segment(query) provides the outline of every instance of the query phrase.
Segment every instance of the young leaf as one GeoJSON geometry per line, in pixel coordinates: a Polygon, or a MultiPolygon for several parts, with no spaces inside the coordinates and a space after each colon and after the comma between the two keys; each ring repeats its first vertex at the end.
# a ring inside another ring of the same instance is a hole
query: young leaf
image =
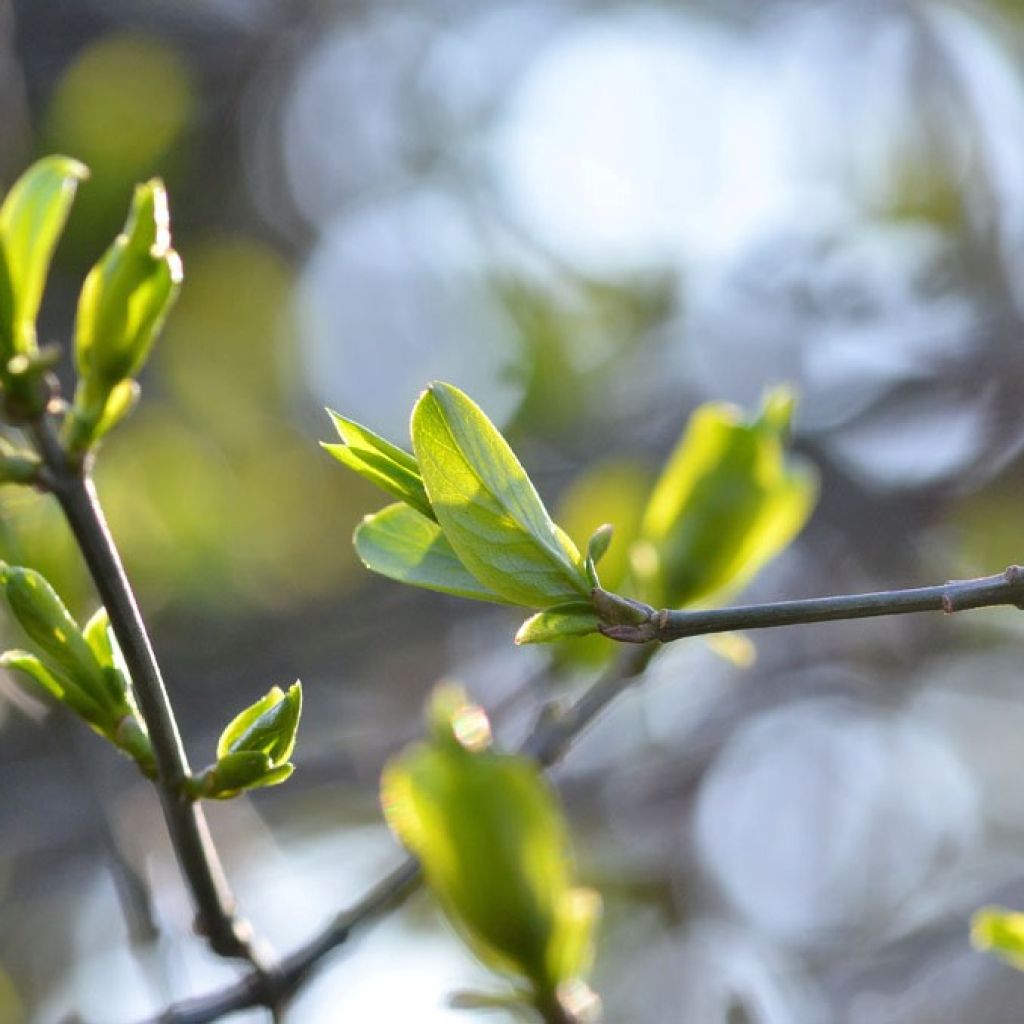
{"type": "Polygon", "coordinates": [[[110,632],[109,618],[106,608],[101,605],[88,621],[82,631],[83,635],[101,666],[114,666],[114,655],[110,632]]]}
{"type": "Polygon", "coordinates": [[[611,543],[614,531],[612,524],[606,523],[597,528],[590,537],[587,548],[587,556],[590,562],[596,566],[604,556],[611,543]]]}
{"type": "Polygon", "coordinates": [[[87,276],[79,299],[75,333],[76,360],[81,377],[99,384],[101,391],[108,392],[123,379],[135,376],[146,359],[153,341],[177,295],[183,275],[181,261],[171,245],[167,199],[162,182],[156,179],[136,188],[125,229],[87,276]]]}
{"type": "Polygon", "coordinates": [[[218,759],[232,753],[256,751],[267,755],[269,759],[268,767],[276,767],[289,759],[294,748],[302,704],[302,683],[296,682],[285,692],[275,686],[263,697],[233,719],[222,733],[217,748],[218,759]]]}
{"type": "Polygon", "coordinates": [[[37,572],[23,567],[5,566],[2,571],[2,579],[7,599],[14,615],[31,640],[40,648],[50,662],[49,669],[88,694],[98,705],[107,706],[107,685],[103,677],[101,666],[78,626],[46,579],[37,572]]]}
{"type": "Polygon", "coordinates": [[[0,252],[0,365],[4,366],[14,353],[33,353],[36,348],[36,320],[53,252],[64,227],[79,182],[88,176],[88,169],[76,160],[60,156],[50,156],[36,162],[17,180],[0,207],[0,252]]]}
{"type": "Polygon", "coordinates": [[[434,514],[426,494],[418,466],[413,456],[361,425],[328,410],[341,439],[341,444],[322,443],[322,447],[339,461],[376,486],[409,505],[429,519],[434,519],[434,514]]]}
{"type": "Polygon", "coordinates": [[[435,383],[419,398],[412,415],[412,442],[430,503],[447,540],[463,564],[482,584],[511,603],[537,608],[586,597],[592,586],[583,569],[581,556],[570,539],[553,523],[528,477],[499,431],[467,396],[449,384],[435,383]]]}
{"type": "Polygon", "coordinates": [[[103,731],[111,726],[109,713],[87,693],[72,682],[51,672],[37,656],[22,650],[9,650],[0,657],[0,665],[13,670],[30,679],[35,686],[59,702],[64,704],[95,728],[103,731]]]}
{"type": "Polygon", "coordinates": [[[633,549],[632,568],[646,599],[661,605],[684,606],[718,599],[738,589],[791,541],[810,515],[817,495],[816,476],[808,465],[785,458],[782,442],[793,403],[787,391],[769,394],[761,416],[747,423],[736,408],[715,402],[697,409],[652,493],[641,528],[641,537],[633,549]]]}
{"type": "Polygon", "coordinates": [[[579,637],[598,632],[601,621],[591,605],[583,602],[572,602],[548,608],[531,616],[520,627],[515,637],[515,644],[548,643],[571,637],[579,637]]]}
{"type": "Polygon", "coordinates": [[[406,846],[419,857],[429,885],[454,924],[482,960],[496,970],[527,979],[536,997],[552,995],[564,979],[552,972],[557,962],[571,963],[574,957],[557,954],[561,902],[571,890],[568,838],[555,798],[535,764],[525,758],[494,752],[478,724],[484,713],[448,688],[439,693],[430,714],[434,736],[430,742],[416,745],[388,765],[382,779],[382,801],[387,822],[406,846]]]}
{"type": "Polygon", "coordinates": [[[472,599],[502,603],[510,603],[478,581],[462,564],[437,523],[405,504],[393,504],[375,514],[365,517],[354,533],[354,543],[358,556],[370,570],[404,583],[472,599]]]}
{"type": "Polygon", "coordinates": [[[1024,970],[1024,913],[1010,911],[999,907],[986,907],[976,912],[972,918],[971,939],[976,948],[983,950],[992,950],[1016,968],[1024,970]]]}

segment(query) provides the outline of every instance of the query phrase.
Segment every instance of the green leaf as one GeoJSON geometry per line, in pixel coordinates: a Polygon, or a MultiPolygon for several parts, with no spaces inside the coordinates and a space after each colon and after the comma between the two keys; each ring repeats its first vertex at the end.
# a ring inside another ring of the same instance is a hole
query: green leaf
{"type": "Polygon", "coordinates": [[[449,384],[435,383],[419,398],[412,415],[412,441],[430,503],[445,535],[461,562],[481,583],[510,602],[536,608],[586,597],[591,587],[575,544],[553,523],[527,475],[499,431],[467,396],[449,384]]]}
{"type": "MultiPolygon", "coordinates": [[[[137,375],[177,295],[183,276],[181,261],[171,246],[167,200],[162,182],[156,179],[137,187],[124,231],[87,275],[79,300],[75,332],[76,360],[81,377],[93,383],[93,396],[107,393],[122,380],[137,375]]],[[[76,394],[76,405],[84,405],[76,394]]]]}
{"type": "Polygon", "coordinates": [[[50,671],[37,656],[22,650],[9,650],[0,657],[0,665],[13,670],[28,678],[42,691],[68,707],[92,726],[102,732],[110,728],[112,723],[109,713],[88,693],[70,681],[50,671]]]}
{"type": "Polygon", "coordinates": [[[105,606],[100,606],[90,618],[83,629],[82,634],[92,650],[100,666],[115,666],[113,648],[110,632],[109,617],[105,606]]]}
{"type": "Polygon", "coordinates": [[[682,606],[718,600],[742,587],[799,532],[812,511],[817,495],[817,476],[807,464],[786,457],[782,443],[792,408],[792,397],[783,390],[768,395],[762,414],[750,423],[732,406],[714,402],[697,409],[652,493],[632,555],[632,569],[645,599],[659,605],[682,606]]]}
{"type": "Polygon", "coordinates": [[[582,602],[571,602],[546,609],[533,615],[522,624],[515,637],[516,644],[547,643],[573,637],[578,637],[598,632],[601,621],[591,604],[582,602]]]}
{"type": "Polygon", "coordinates": [[[973,916],[971,930],[971,939],[976,948],[994,952],[1018,969],[1024,970],[1024,913],[1010,911],[1000,907],[986,907],[976,912],[973,916]]]}
{"type": "Polygon", "coordinates": [[[339,444],[322,443],[322,447],[339,461],[379,488],[409,505],[428,518],[434,520],[434,514],[429,502],[417,464],[413,456],[361,425],[328,410],[343,443],[339,444]]]}
{"type": "Polygon", "coordinates": [[[587,552],[588,559],[596,566],[604,556],[611,543],[614,531],[612,524],[606,523],[598,527],[593,533],[588,541],[587,552]]]}
{"type": "Polygon", "coordinates": [[[60,156],[49,156],[35,163],[17,180],[0,207],[0,248],[3,257],[0,263],[0,364],[5,365],[13,354],[34,352],[36,348],[36,321],[54,249],[63,230],[79,182],[88,176],[88,169],[76,160],[60,156]]]}
{"type": "Polygon", "coordinates": [[[294,748],[302,704],[301,682],[296,682],[285,692],[275,686],[263,697],[233,719],[221,734],[217,750],[218,758],[223,759],[233,753],[248,752],[261,752],[269,757],[268,768],[276,767],[289,759],[294,748]]]}
{"type": "Polygon", "coordinates": [[[354,533],[354,545],[359,557],[370,570],[403,583],[472,599],[502,603],[510,603],[478,581],[462,564],[437,523],[405,504],[393,504],[372,515],[365,517],[354,533]]]}
{"type": "Polygon", "coordinates": [[[556,906],[555,923],[548,951],[548,970],[557,985],[587,976],[592,968],[595,954],[597,931],[601,913],[601,898],[595,891],[583,888],[573,888],[564,893],[556,906]]]}
{"type": "Polygon", "coordinates": [[[227,799],[252,786],[272,769],[270,757],[266,753],[259,751],[236,751],[219,758],[213,767],[206,771],[202,777],[201,788],[201,796],[217,799],[227,799]]]}
{"type": "Polygon", "coordinates": [[[487,731],[479,726],[483,711],[459,700],[457,691],[443,690],[431,707],[433,741],[416,745],[388,765],[382,779],[382,802],[388,823],[399,838],[421,861],[427,881],[451,920],[478,956],[492,968],[528,980],[535,993],[553,994],[561,979],[552,975],[552,964],[561,961],[554,951],[558,931],[563,898],[571,891],[568,835],[554,795],[535,764],[523,757],[495,752],[486,739],[487,731]]]}
{"type": "Polygon", "coordinates": [[[1,573],[6,596],[12,611],[24,631],[46,656],[51,673],[58,675],[66,685],[70,684],[87,693],[94,702],[116,713],[122,709],[110,706],[108,686],[100,664],[77,624],[51,586],[41,574],[23,567],[6,566],[1,573]]]}

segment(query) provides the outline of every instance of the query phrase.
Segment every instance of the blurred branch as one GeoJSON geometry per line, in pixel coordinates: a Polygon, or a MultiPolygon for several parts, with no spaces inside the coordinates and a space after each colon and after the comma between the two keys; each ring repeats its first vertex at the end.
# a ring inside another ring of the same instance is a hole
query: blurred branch
{"type": "Polygon", "coordinates": [[[996,575],[966,580],[951,581],[937,586],[808,599],[693,611],[648,609],[648,618],[640,623],[604,626],[601,631],[610,638],[629,643],[668,642],[688,637],[733,631],[932,611],[951,613],[983,607],[1006,606],[1024,608],[1024,568],[1015,565],[996,575]]]}
{"type": "MultiPolygon", "coordinates": [[[[257,1006],[281,1006],[326,956],[347,942],[357,930],[401,905],[419,886],[421,879],[419,864],[410,856],[354,904],[336,915],[320,933],[284,959],[271,976],[262,976],[255,972],[228,987],[207,996],[181,1002],[170,1007],[150,1024],[207,1024],[226,1014],[257,1006]]],[[[639,678],[658,648],[655,643],[628,651],[570,706],[560,712],[555,704],[549,704],[521,748],[521,752],[535,759],[545,768],[557,763],[568,751],[576,737],[612,702],[639,678]]]]}
{"type": "Polygon", "coordinates": [[[86,563],[127,664],[140,710],[150,735],[158,771],[157,787],[172,844],[197,909],[196,926],[219,955],[247,959],[260,973],[266,973],[254,951],[249,926],[235,917],[235,905],[200,805],[185,796],[183,786],[190,770],[176,721],[146,629],[87,469],[76,468],[68,460],[50,421],[44,413],[26,426],[46,467],[46,484],[58,501],[86,563]]]}

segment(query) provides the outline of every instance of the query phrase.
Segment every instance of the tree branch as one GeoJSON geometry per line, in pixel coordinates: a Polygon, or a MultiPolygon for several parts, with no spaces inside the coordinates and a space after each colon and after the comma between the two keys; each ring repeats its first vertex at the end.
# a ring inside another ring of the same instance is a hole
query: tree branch
{"type": "MultiPolygon", "coordinates": [[[[262,978],[253,973],[233,985],[207,996],[181,1002],[168,1008],[149,1024],[207,1024],[226,1014],[261,1005],[282,1005],[330,953],[347,942],[358,929],[397,907],[418,888],[421,878],[419,865],[414,858],[409,857],[350,908],[341,912],[315,937],[284,959],[274,975],[262,978]]],[[[575,738],[614,700],[636,681],[658,648],[655,643],[625,652],[599,679],[565,710],[559,711],[552,705],[548,706],[520,749],[522,753],[535,759],[545,768],[555,764],[566,754],[575,738]]]]}
{"type": "Polygon", "coordinates": [[[647,618],[637,623],[602,626],[601,631],[610,638],[629,643],[668,642],[688,637],[715,633],[930,611],[942,611],[948,614],[965,610],[1002,605],[1024,608],[1024,568],[1015,565],[996,575],[966,580],[951,581],[937,586],[817,598],[703,610],[659,610],[647,608],[647,618]]]}
{"type": "Polygon", "coordinates": [[[91,481],[86,471],[70,465],[50,422],[44,415],[27,425],[47,471],[47,484],[59,503],[85,561],[125,659],[139,707],[150,736],[158,773],[157,786],[170,838],[197,910],[196,928],[221,956],[245,958],[263,973],[263,967],[253,949],[249,926],[235,916],[235,905],[200,805],[184,795],[183,784],[190,772],[178,727],[145,626],[91,481]]]}

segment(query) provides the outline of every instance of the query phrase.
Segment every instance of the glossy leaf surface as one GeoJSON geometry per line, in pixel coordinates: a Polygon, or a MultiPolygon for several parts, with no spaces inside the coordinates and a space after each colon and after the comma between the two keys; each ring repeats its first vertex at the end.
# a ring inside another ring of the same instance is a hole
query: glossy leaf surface
{"type": "Polygon", "coordinates": [[[412,441],[430,503],[447,539],[462,563],[485,586],[512,603],[540,608],[587,596],[591,586],[575,545],[551,520],[534,487],[504,438],[476,405],[463,393],[449,384],[434,383],[418,400],[412,416],[412,441]]]}
{"type": "Polygon", "coordinates": [[[364,518],[355,531],[354,542],[357,553],[367,568],[382,575],[407,584],[472,599],[503,603],[508,602],[479,581],[465,568],[436,522],[427,518],[406,504],[395,504],[364,518]]]}

